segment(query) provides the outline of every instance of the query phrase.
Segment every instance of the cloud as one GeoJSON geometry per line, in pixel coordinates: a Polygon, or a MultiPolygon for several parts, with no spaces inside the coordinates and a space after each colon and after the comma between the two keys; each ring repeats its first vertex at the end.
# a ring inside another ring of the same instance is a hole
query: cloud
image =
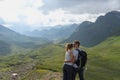
{"type": "MultiPolygon", "coordinates": [[[[15,26],[19,28],[21,27],[19,26],[24,26],[24,25],[30,28],[39,28],[42,26],[49,26],[58,25],[74,23],[79,23],[87,20],[90,21],[95,21],[95,20],[99,15],[103,15],[106,12],[112,10],[120,10],[119,0],[1,0],[0,3],[0,18],[5,22],[4,25],[8,25],[8,27],[12,27],[9,25],[11,25],[15,26]]],[[[20,28],[24,29],[24,27],[23,27],[20,28]]]]}
{"type": "Polygon", "coordinates": [[[44,0],[45,5],[43,7],[46,12],[50,10],[54,10],[60,8],[61,8],[65,10],[70,11],[72,13],[79,13],[77,14],[84,13],[95,13],[93,14],[98,13],[103,13],[113,10],[120,10],[120,4],[119,6],[120,0],[44,0]]]}
{"type": "Polygon", "coordinates": [[[79,23],[87,20],[90,21],[95,21],[95,20],[99,15],[103,15],[101,13],[99,14],[86,14],[88,13],[84,14],[72,14],[66,11],[61,9],[57,9],[53,11],[49,11],[49,13],[47,15],[43,14],[41,14],[43,13],[39,11],[34,9],[33,12],[29,13],[29,9],[28,12],[26,9],[27,13],[23,13],[25,14],[27,18],[23,19],[26,21],[23,21],[29,25],[33,25],[32,26],[34,25],[34,27],[47,26],[63,25],[66,24],[79,23]]]}
{"type": "Polygon", "coordinates": [[[58,2],[57,0],[53,0],[55,1],[54,3],[47,0],[48,4],[52,4],[56,9],[54,10],[48,11],[48,14],[45,14],[43,13],[44,9],[43,7],[46,3],[41,0],[16,0],[18,1],[14,0],[4,0],[0,2],[0,12],[1,10],[0,16],[6,23],[7,25],[13,23],[19,23],[23,24],[23,23],[30,26],[36,26],[51,25],[55,25],[64,24],[80,22],[89,19],[87,18],[92,19],[90,18],[97,15],[91,14],[92,15],[88,14],[82,14],[76,15],[72,14],[68,11],[61,9],[63,8],[59,8],[57,9],[57,6],[61,7],[60,6],[60,5],[55,3],[59,3],[58,2]]]}
{"type": "Polygon", "coordinates": [[[95,20],[99,15],[103,15],[101,14],[87,14],[89,13],[83,14],[72,14],[68,12],[61,9],[58,9],[53,12],[52,11],[48,13],[50,14],[47,16],[49,19],[49,20],[52,19],[51,22],[51,23],[55,25],[58,24],[65,24],[78,23],[88,20],[91,21],[95,21],[95,20]]]}
{"type": "MultiPolygon", "coordinates": [[[[44,17],[46,15],[42,14],[42,12],[43,11],[39,10],[39,7],[43,6],[44,4],[42,0],[3,0],[1,1],[0,2],[0,12],[1,10],[0,14],[0,18],[4,20],[5,21],[4,25],[8,25],[21,24],[32,26],[33,26],[37,25],[41,20],[41,24],[44,20],[45,22],[44,17]]],[[[7,27],[11,27],[13,26],[9,26],[7,27]]]]}
{"type": "Polygon", "coordinates": [[[42,1],[40,0],[35,0],[37,1],[31,0],[2,0],[4,1],[0,1],[0,9],[1,13],[0,11],[0,17],[4,19],[4,21],[9,22],[19,22],[20,21],[19,16],[24,15],[22,16],[27,16],[23,13],[28,12],[28,11],[30,7],[31,9],[31,11],[29,11],[30,14],[32,11],[33,10],[38,8],[43,5],[42,1]]]}

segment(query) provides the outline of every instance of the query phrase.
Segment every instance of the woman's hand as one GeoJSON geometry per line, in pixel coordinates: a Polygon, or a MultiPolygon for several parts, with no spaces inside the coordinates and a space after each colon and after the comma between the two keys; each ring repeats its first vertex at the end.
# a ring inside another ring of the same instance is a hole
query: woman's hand
{"type": "Polygon", "coordinates": [[[64,62],[70,63],[71,61],[64,60],[64,62]]]}

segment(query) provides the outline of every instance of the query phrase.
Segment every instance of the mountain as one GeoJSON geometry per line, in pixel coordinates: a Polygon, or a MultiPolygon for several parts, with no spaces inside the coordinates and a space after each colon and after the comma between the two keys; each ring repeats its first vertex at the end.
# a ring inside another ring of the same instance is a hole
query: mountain
{"type": "Polygon", "coordinates": [[[120,36],[120,21],[119,23],[120,19],[120,12],[114,11],[110,12],[109,12],[103,16],[98,17],[96,21],[94,23],[86,21],[80,24],[79,26],[75,31],[69,38],[62,42],[70,42],[76,40],[80,40],[81,44],[84,46],[89,47],[94,46],[105,40],[109,37],[116,36],[120,36]]]}
{"type": "Polygon", "coordinates": [[[27,48],[25,49],[30,48],[34,48],[38,46],[39,45],[41,45],[49,42],[49,41],[44,39],[32,37],[25,36],[18,33],[9,29],[4,26],[0,25],[0,54],[7,54],[12,52],[11,48],[14,47],[14,48],[18,46],[20,47],[18,48],[22,47],[20,48],[27,48]]]}
{"type": "Polygon", "coordinates": [[[60,40],[68,38],[74,31],[77,27],[79,25],[75,24],[71,24],[69,25],[61,25],[55,26],[51,28],[40,30],[35,30],[31,32],[30,31],[26,32],[25,31],[25,35],[33,37],[37,37],[44,38],[51,40],[60,40]]]}
{"type": "Polygon", "coordinates": [[[0,36],[1,34],[0,40],[2,40],[10,42],[33,42],[37,41],[41,42],[48,41],[40,38],[32,37],[25,36],[20,34],[5,27],[1,25],[0,26],[0,36]]]}

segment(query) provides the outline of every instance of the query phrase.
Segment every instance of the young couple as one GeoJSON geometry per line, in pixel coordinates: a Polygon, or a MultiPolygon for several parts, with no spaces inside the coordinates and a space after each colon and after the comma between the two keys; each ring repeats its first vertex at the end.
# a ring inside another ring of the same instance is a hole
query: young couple
{"type": "Polygon", "coordinates": [[[66,43],[65,48],[66,50],[64,63],[63,70],[63,80],[75,80],[77,74],[78,72],[80,80],[84,80],[84,75],[83,75],[85,67],[85,65],[87,60],[87,56],[86,52],[83,51],[79,49],[80,45],[80,42],[78,41],[74,41],[73,44],[69,43],[66,43]]]}

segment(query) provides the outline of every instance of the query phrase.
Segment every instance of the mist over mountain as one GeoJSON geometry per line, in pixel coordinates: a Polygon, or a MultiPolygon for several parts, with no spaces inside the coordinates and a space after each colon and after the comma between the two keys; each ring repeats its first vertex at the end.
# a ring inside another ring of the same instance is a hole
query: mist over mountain
{"type": "Polygon", "coordinates": [[[0,54],[8,54],[12,52],[12,46],[19,46],[19,47],[27,49],[27,48],[31,48],[31,49],[38,46],[39,45],[40,45],[50,42],[46,39],[43,39],[34,37],[30,37],[23,35],[20,34],[12,30],[7,28],[4,26],[0,25],[0,54]]]}
{"type": "Polygon", "coordinates": [[[97,19],[94,23],[89,21],[85,21],[79,25],[77,24],[63,25],[55,26],[55,27],[42,30],[35,30],[31,32],[30,31],[25,33],[23,33],[27,35],[28,36],[22,35],[12,30],[7,28],[7,27],[0,25],[0,54],[12,53],[11,46],[17,46],[17,47],[26,49],[29,48],[33,49],[38,46],[43,45],[41,44],[51,43],[51,41],[53,41],[60,40],[58,41],[64,40],[63,42],[71,42],[75,40],[80,40],[81,44],[84,46],[89,47],[94,46],[100,43],[110,37],[115,36],[119,36],[120,34],[120,12],[114,11],[106,13],[104,16],[99,16],[97,19]],[[65,40],[63,39],[67,39],[65,40]]]}
{"type": "Polygon", "coordinates": [[[120,19],[120,12],[114,11],[112,11],[107,13],[103,16],[99,16],[95,22],[94,23],[86,21],[80,24],[79,26],[75,31],[69,38],[62,42],[70,42],[76,40],[80,40],[81,44],[84,46],[89,47],[94,46],[105,40],[109,37],[116,36],[120,36],[120,21],[119,23],[120,19]]]}
{"type": "Polygon", "coordinates": [[[38,30],[28,31],[24,33],[25,35],[33,37],[45,38],[51,40],[60,40],[68,38],[75,30],[78,26],[78,24],[72,24],[68,25],[61,25],[55,26],[51,28],[47,28],[42,30],[38,30]]]}

